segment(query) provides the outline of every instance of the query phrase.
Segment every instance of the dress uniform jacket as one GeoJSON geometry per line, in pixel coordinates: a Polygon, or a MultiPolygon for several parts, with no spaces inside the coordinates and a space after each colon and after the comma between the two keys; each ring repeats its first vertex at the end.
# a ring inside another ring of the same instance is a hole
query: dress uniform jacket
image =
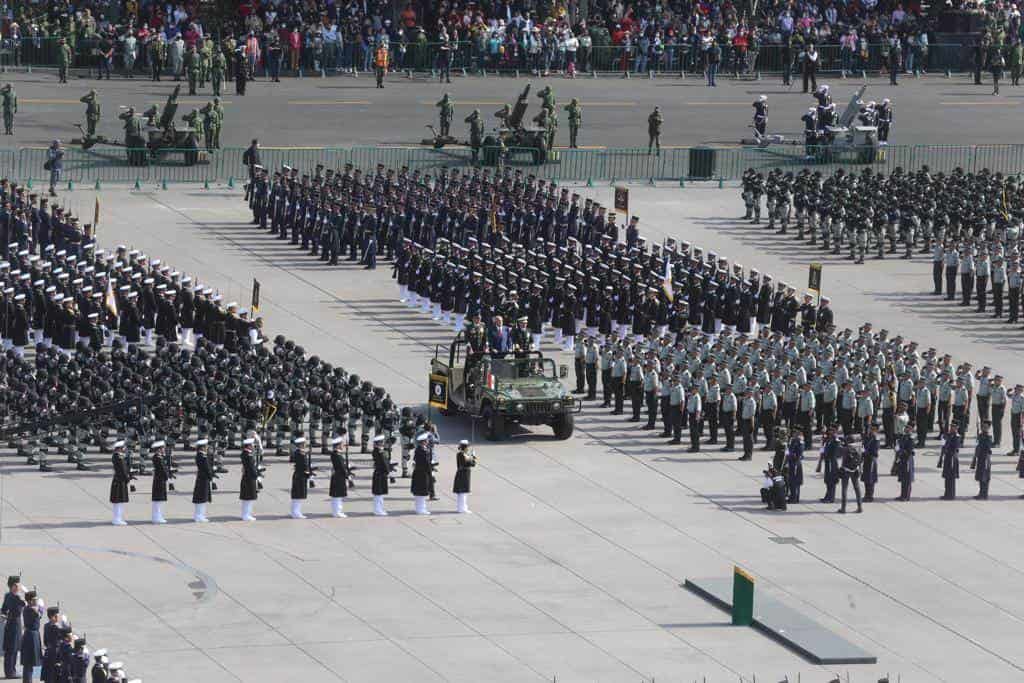
{"type": "Polygon", "coordinates": [[[59,683],[57,670],[59,661],[59,652],[62,644],[61,625],[48,621],[43,625],[43,653],[40,679],[46,683],[59,683]]]}
{"type": "Polygon", "coordinates": [[[309,477],[313,474],[309,465],[309,459],[306,453],[300,449],[297,449],[292,452],[291,459],[293,466],[293,471],[291,485],[291,500],[305,500],[308,496],[309,477]]]}
{"type": "Polygon", "coordinates": [[[374,468],[372,479],[372,487],[371,491],[372,495],[387,495],[389,488],[390,462],[388,456],[382,449],[375,447],[372,453],[374,468]]]}
{"type": "Polygon", "coordinates": [[[247,451],[243,451],[241,455],[242,470],[239,495],[239,499],[245,501],[257,500],[258,495],[258,482],[259,474],[254,453],[247,451]]]}
{"type": "Polygon", "coordinates": [[[4,626],[3,645],[4,652],[13,652],[17,650],[21,641],[22,629],[22,612],[25,608],[26,604],[23,598],[15,593],[7,592],[4,597],[3,603],[0,611],[6,619],[4,626]]]}
{"type": "Polygon", "coordinates": [[[345,498],[348,494],[348,485],[349,469],[343,452],[332,452],[331,455],[332,475],[331,473],[329,496],[332,498],[345,498]]]}
{"type": "Polygon", "coordinates": [[[413,458],[413,470],[411,480],[411,491],[414,496],[429,496],[432,472],[430,451],[425,446],[418,445],[415,450],[413,458]]]}
{"type": "Polygon", "coordinates": [[[167,466],[167,462],[162,454],[154,454],[152,458],[153,473],[151,494],[153,502],[162,502],[167,501],[169,472],[167,466]]]}
{"type": "Polygon", "coordinates": [[[471,475],[472,469],[476,464],[476,459],[465,452],[461,451],[457,453],[456,464],[456,471],[453,488],[453,493],[458,494],[471,492],[471,475]]]}
{"type": "Polygon", "coordinates": [[[214,472],[208,457],[204,454],[197,453],[195,457],[196,467],[197,468],[192,501],[195,504],[206,504],[212,502],[212,485],[214,477],[214,472]]]}
{"type": "Polygon", "coordinates": [[[22,611],[23,629],[20,650],[20,660],[23,668],[31,669],[42,664],[42,649],[40,635],[40,624],[41,618],[39,613],[34,607],[27,607],[22,611]]]}
{"type": "Polygon", "coordinates": [[[109,503],[127,503],[129,500],[129,485],[130,475],[127,464],[122,454],[113,454],[112,461],[114,473],[111,485],[109,503]]]}

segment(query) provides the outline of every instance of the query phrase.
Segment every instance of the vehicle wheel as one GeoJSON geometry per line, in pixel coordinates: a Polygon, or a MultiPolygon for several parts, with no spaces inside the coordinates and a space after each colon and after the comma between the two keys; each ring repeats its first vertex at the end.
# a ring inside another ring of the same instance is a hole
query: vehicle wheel
{"type": "Polygon", "coordinates": [[[571,438],[574,430],[574,417],[572,413],[565,413],[553,422],[554,433],[557,440],[565,440],[571,438]]]}
{"type": "Polygon", "coordinates": [[[490,441],[501,441],[504,437],[504,420],[503,416],[496,412],[490,406],[486,406],[483,411],[483,416],[485,436],[490,441]]]}

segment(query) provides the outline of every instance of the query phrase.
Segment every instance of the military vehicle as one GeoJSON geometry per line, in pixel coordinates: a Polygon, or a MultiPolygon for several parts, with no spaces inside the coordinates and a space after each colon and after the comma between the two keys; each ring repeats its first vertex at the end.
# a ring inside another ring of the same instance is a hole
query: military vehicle
{"type": "Polygon", "coordinates": [[[545,142],[546,130],[524,124],[531,84],[527,83],[524,89],[517,99],[509,115],[502,118],[501,125],[497,127],[494,134],[486,136],[483,141],[483,157],[485,165],[497,165],[499,155],[502,149],[506,150],[506,154],[527,153],[534,164],[544,164],[549,156],[545,142]]]}
{"type": "MultiPolygon", "coordinates": [[[[129,164],[134,166],[144,165],[169,153],[181,151],[185,165],[192,166],[205,158],[205,153],[200,151],[198,136],[193,128],[175,123],[175,118],[178,108],[177,100],[181,86],[177,85],[161,111],[156,104],[141,114],[132,112],[131,116],[146,119],[135,125],[126,122],[124,141],[111,140],[102,135],[88,136],[79,123],[78,127],[84,137],[72,139],[72,144],[80,145],[83,150],[87,150],[99,144],[126,148],[126,157],[129,164]]],[[[128,117],[128,111],[119,116],[123,121],[128,117]]]]}
{"type": "MultiPolygon", "coordinates": [[[[814,148],[813,160],[827,162],[845,161],[855,163],[871,164],[881,159],[877,128],[873,125],[858,125],[854,123],[864,104],[862,98],[868,85],[862,85],[852,97],[834,126],[827,126],[819,142],[814,148]]],[[[767,134],[764,136],[742,140],[740,144],[764,148],[773,145],[805,145],[804,135],[767,134]]]]}
{"type": "MultiPolygon", "coordinates": [[[[527,127],[523,122],[525,117],[531,85],[527,84],[512,108],[506,107],[497,113],[500,125],[496,127],[492,133],[483,137],[482,154],[483,165],[496,166],[503,155],[528,154],[532,163],[542,164],[549,160],[550,155],[545,144],[546,131],[538,127],[527,127]]],[[[448,145],[460,145],[469,146],[469,142],[450,136],[441,136],[433,125],[424,126],[431,131],[433,137],[421,139],[421,144],[431,146],[435,149],[440,149],[448,145]]]]}
{"type": "Polygon", "coordinates": [[[501,440],[507,435],[509,426],[515,424],[552,426],[556,439],[564,440],[571,437],[574,429],[574,415],[582,410],[582,402],[568,393],[559,379],[559,374],[565,374],[565,368],[556,373],[555,362],[539,352],[475,353],[469,351],[464,335],[460,332],[448,348],[446,357],[440,344],[431,363],[431,386],[435,393],[445,396],[446,407],[440,410],[445,415],[463,413],[482,421],[487,440],[501,440]]]}

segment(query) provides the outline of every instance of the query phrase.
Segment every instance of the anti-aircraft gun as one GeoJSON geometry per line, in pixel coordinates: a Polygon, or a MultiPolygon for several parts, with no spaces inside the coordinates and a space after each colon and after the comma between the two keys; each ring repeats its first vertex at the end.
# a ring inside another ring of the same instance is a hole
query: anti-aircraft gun
{"type": "Polygon", "coordinates": [[[524,125],[524,123],[531,86],[528,82],[508,114],[499,116],[500,124],[492,135],[486,136],[483,141],[484,163],[490,165],[496,165],[499,151],[503,148],[512,154],[522,151],[529,151],[534,164],[543,164],[548,160],[549,152],[546,145],[546,131],[541,128],[524,125]]]}
{"type": "Polygon", "coordinates": [[[182,152],[185,165],[192,166],[200,161],[199,139],[194,128],[174,122],[179,105],[177,101],[181,86],[177,85],[168,98],[162,110],[154,105],[141,114],[129,107],[117,117],[124,122],[124,141],[111,140],[101,135],[89,137],[83,132],[83,137],[73,139],[72,144],[80,145],[84,151],[98,144],[125,147],[128,164],[135,166],[143,165],[170,152],[182,152]]]}

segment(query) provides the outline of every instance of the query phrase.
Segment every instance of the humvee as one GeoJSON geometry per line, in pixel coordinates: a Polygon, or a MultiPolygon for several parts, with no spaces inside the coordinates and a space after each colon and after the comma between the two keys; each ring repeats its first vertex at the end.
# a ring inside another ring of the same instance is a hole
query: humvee
{"type": "Polygon", "coordinates": [[[500,440],[505,437],[511,424],[551,425],[558,440],[571,438],[574,428],[574,415],[582,410],[582,402],[568,393],[559,378],[555,363],[540,352],[480,353],[470,352],[461,331],[444,353],[444,347],[437,344],[431,364],[431,377],[443,377],[447,385],[447,408],[440,411],[445,415],[463,413],[482,421],[487,440],[500,440]]]}

